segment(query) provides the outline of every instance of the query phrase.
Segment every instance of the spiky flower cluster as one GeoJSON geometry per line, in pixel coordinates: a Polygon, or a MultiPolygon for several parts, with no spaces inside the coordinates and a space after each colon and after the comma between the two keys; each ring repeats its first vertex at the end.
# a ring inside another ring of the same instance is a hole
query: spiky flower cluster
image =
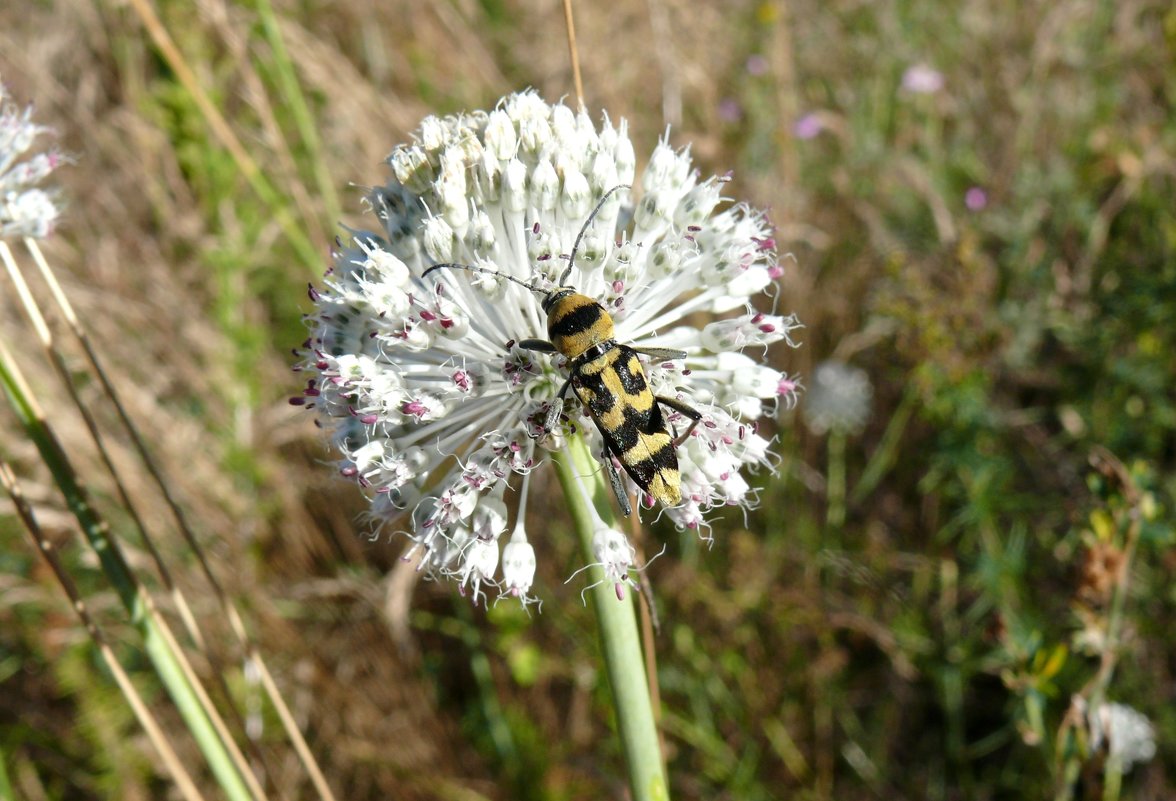
{"type": "Polygon", "coordinates": [[[59,213],[54,196],[50,193],[35,186],[64,161],[63,157],[56,151],[35,154],[29,158],[21,160],[39,135],[50,130],[32,122],[32,106],[20,109],[10,101],[4,86],[0,82],[0,237],[18,237],[22,236],[43,237],[51,232],[59,213]]]}
{"type": "MultiPolygon", "coordinates": [[[[683,501],[664,513],[680,527],[705,530],[705,512],[726,505],[749,506],[755,496],[740,471],[770,463],[769,442],[755,429],[755,420],[782,397],[790,403],[797,383],[759,362],[769,343],[789,340],[796,318],[763,313],[749,306],[751,296],[772,291],[781,272],[769,223],[762,214],[740,205],[719,209],[724,178],[699,179],[688,154],[660,141],[636,185],[636,156],[624,123],[595,126],[588,116],[527,92],[506,96],[493,111],[424,119],[411,144],[398,147],[388,159],[394,178],[368,195],[381,230],[356,232],[338,249],[324,285],[309,292],[315,305],[301,368],[312,374],[298,403],[316,408],[343,456],[339,468],[373,493],[372,514],[379,523],[404,518],[425,570],[454,579],[478,597],[487,585],[527,600],[536,559],[523,523],[534,472],[572,429],[586,436],[597,454],[604,447],[593,423],[575,403],[566,405],[567,420],[554,431],[543,430],[546,413],[567,375],[565,359],[519,348],[521,339],[547,337],[541,295],[499,276],[453,268],[421,276],[433,264],[455,263],[482,268],[550,289],[565,271],[574,241],[597,204],[615,187],[635,184],[636,204],[627,203],[628,189],[611,194],[585,233],[566,283],[603,304],[615,321],[618,342],[686,351],[686,359],[644,365],[655,394],[679,398],[703,413],[702,422],[678,449],[683,501]],[[521,499],[508,538],[508,491],[521,499]]],[[[634,551],[621,534],[600,524],[598,558],[612,581],[625,581],[634,551]]],[[[668,421],[683,432],[685,420],[674,411],[668,421]]]]}

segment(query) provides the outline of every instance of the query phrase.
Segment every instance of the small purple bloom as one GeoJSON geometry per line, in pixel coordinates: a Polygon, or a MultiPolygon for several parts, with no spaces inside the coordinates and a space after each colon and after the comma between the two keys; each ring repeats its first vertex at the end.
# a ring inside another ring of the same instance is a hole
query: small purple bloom
{"type": "Polygon", "coordinates": [[[813,139],[823,131],[825,126],[818,114],[809,112],[796,120],[793,126],[793,133],[799,139],[806,140],[813,139]]]}
{"type": "Polygon", "coordinates": [[[978,186],[973,186],[966,190],[964,197],[965,204],[968,209],[975,212],[982,210],[988,205],[988,197],[986,191],[982,188],[978,186]]]}
{"type": "Polygon", "coordinates": [[[743,116],[743,111],[742,107],[738,101],[731,97],[726,97],[721,100],[719,104],[718,111],[720,119],[726,122],[738,122],[743,116]]]}
{"type": "Polygon", "coordinates": [[[930,94],[938,91],[944,87],[944,77],[940,72],[924,63],[920,63],[907,68],[902,77],[902,88],[909,92],[917,94],[930,94]]]}
{"type": "Polygon", "coordinates": [[[768,60],[762,55],[758,54],[753,54],[746,59],[745,68],[748,74],[755,76],[761,76],[767,73],[769,68],[768,60]]]}

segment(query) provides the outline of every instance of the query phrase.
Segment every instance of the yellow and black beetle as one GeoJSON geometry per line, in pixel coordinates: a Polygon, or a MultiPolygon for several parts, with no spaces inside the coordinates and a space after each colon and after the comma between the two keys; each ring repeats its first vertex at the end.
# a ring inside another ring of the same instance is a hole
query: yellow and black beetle
{"type": "Polygon", "coordinates": [[[591,213],[575,240],[568,264],[556,288],[546,291],[519,279],[493,270],[448,262],[431,266],[422,277],[445,267],[485,273],[510,280],[543,296],[542,309],[546,315],[549,340],[523,339],[518,346],[532,351],[562,354],[567,360],[569,374],[547,414],[544,429],[550,431],[558,420],[567,390],[571,387],[595,423],[607,447],[604,460],[612,487],[626,517],[631,513],[629,500],[609,456],[614,457],[640,488],[665,506],[675,506],[682,500],[676,448],[684,442],[702,417],[698,411],[677,399],[653,394],[637,354],[641,353],[657,360],[683,359],[687,354],[680,350],[633,347],[616,342],[612,317],[600,303],[566,285],[583,236],[610,195],[619,190],[630,188],[622,185],[608,191],[591,213]],[[674,409],[692,421],[683,435],[672,438],[660,405],[674,409]]]}

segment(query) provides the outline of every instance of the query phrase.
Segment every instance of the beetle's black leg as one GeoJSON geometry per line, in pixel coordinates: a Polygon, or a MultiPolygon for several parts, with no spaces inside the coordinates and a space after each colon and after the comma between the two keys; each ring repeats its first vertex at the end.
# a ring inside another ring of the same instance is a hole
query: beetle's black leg
{"type": "Polygon", "coordinates": [[[702,414],[687,404],[675,398],[671,398],[666,396],[656,396],[657,401],[677,411],[687,417],[692,421],[686,432],[680,436],[675,436],[674,444],[675,448],[681,445],[689,436],[700,421],[702,414]]]}
{"type": "Polygon", "coordinates": [[[545,353],[558,353],[556,347],[551,343],[547,341],[539,339],[523,339],[518,343],[518,347],[528,350],[545,353]]]}
{"type": "Polygon", "coordinates": [[[611,454],[606,446],[602,459],[609,477],[610,483],[620,505],[623,515],[627,518],[631,513],[631,508],[627,494],[625,491],[618,472],[613,463],[611,454]]]}
{"type": "Polygon", "coordinates": [[[633,346],[633,350],[639,353],[647,356],[656,361],[671,361],[684,359],[688,355],[686,351],[676,349],[658,348],[646,348],[633,346]]]}
{"type": "Polygon", "coordinates": [[[562,411],[565,396],[571,384],[570,376],[563,384],[556,397],[552,402],[544,421],[544,430],[545,434],[551,432],[554,428],[562,411]]]}

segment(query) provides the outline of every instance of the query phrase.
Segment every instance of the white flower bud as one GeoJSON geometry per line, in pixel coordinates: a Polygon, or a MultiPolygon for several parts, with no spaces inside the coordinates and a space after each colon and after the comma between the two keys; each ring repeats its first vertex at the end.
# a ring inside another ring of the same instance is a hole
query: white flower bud
{"type": "Polygon", "coordinates": [[[383,439],[373,439],[352,453],[351,458],[360,474],[366,473],[371,466],[384,458],[387,441],[383,439]]]}
{"type": "Polygon", "coordinates": [[[497,540],[507,527],[507,509],[505,505],[498,497],[485,497],[479,502],[472,515],[471,527],[473,535],[480,539],[487,540],[497,540]]]}
{"type": "Polygon", "coordinates": [[[708,218],[721,199],[721,193],[717,182],[709,181],[691,189],[679,203],[674,219],[675,225],[684,230],[694,226],[701,226],[708,218]]]}
{"type": "Polygon", "coordinates": [[[587,273],[599,268],[607,262],[613,243],[611,239],[594,228],[589,230],[582,239],[576,261],[578,266],[587,273]]]}
{"type": "Polygon", "coordinates": [[[486,212],[479,211],[470,225],[466,241],[470,250],[486,259],[494,250],[494,246],[497,236],[494,230],[494,226],[486,212]]]}
{"type": "Polygon", "coordinates": [[[634,213],[634,220],[640,232],[638,236],[649,238],[645,233],[650,232],[655,233],[669,221],[665,213],[665,208],[659,204],[659,200],[657,194],[647,193],[637,204],[634,213]]]}
{"type": "Polygon", "coordinates": [[[457,148],[448,148],[441,157],[442,171],[435,187],[440,199],[442,214],[458,236],[463,235],[469,220],[468,190],[465,163],[461,150],[457,148]]]}
{"type": "Polygon", "coordinates": [[[614,157],[616,168],[617,181],[619,184],[632,185],[636,169],[636,158],[633,146],[628,136],[627,122],[623,120],[617,133],[617,139],[614,157]]]}
{"type": "Polygon", "coordinates": [[[661,190],[675,190],[675,182],[678,171],[678,158],[671,147],[663,139],[655,148],[645,171],[642,183],[643,188],[647,195],[661,190]]]}
{"type": "Polygon", "coordinates": [[[435,177],[434,168],[424,150],[418,146],[406,146],[398,149],[389,158],[389,162],[398,181],[409,190],[419,195],[427,192],[435,177]]]}
{"type": "Polygon", "coordinates": [[[423,240],[425,251],[436,263],[446,263],[453,261],[454,245],[454,233],[453,229],[446,220],[440,217],[430,217],[425,221],[424,226],[423,240]]]}
{"type": "Polygon", "coordinates": [[[447,134],[445,125],[438,117],[431,115],[424,118],[420,124],[418,140],[423,148],[429,152],[438,152],[446,144],[447,134]]]}
{"type": "Polygon", "coordinates": [[[603,193],[622,183],[618,178],[616,162],[610,152],[602,150],[595,155],[592,161],[588,178],[592,190],[597,193],[603,193]]]}
{"type": "Polygon", "coordinates": [[[732,372],[729,385],[734,393],[764,399],[775,398],[782,375],[779,371],[759,364],[744,353],[726,351],[718,354],[717,361],[719,369],[732,372]]]}
{"type": "Polygon", "coordinates": [[[501,161],[487,149],[475,164],[473,200],[481,206],[497,204],[501,197],[501,184],[504,165],[507,161],[501,161]]]}
{"type": "Polygon", "coordinates": [[[462,563],[458,571],[459,585],[463,588],[470,586],[475,604],[481,593],[481,584],[485,582],[490,583],[497,568],[499,556],[499,548],[496,540],[485,540],[473,538],[467,544],[462,554],[462,563]]]}
{"type": "Polygon", "coordinates": [[[502,554],[503,572],[503,581],[505,591],[517,597],[525,597],[532,585],[536,569],[536,558],[534,549],[525,538],[520,538],[516,535],[505,547],[502,554]]]}
{"type": "Polygon", "coordinates": [[[662,278],[678,273],[682,267],[682,246],[678,240],[663,239],[654,246],[648,259],[649,273],[653,278],[662,278]]]}
{"type": "Polygon", "coordinates": [[[554,210],[559,194],[559,179],[554,167],[549,160],[545,159],[532,171],[530,189],[531,187],[530,198],[531,205],[541,212],[554,210]]]}
{"type": "Polygon", "coordinates": [[[544,109],[525,110],[516,120],[518,128],[521,150],[528,155],[534,156],[544,151],[552,140],[552,132],[550,123],[547,117],[548,111],[545,107],[544,109]]]}
{"type": "Polygon", "coordinates": [[[484,135],[487,152],[500,162],[504,164],[514,158],[518,144],[517,133],[513,123],[507,113],[499,109],[490,113],[484,135]]]}
{"type": "Polygon", "coordinates": [[[761,399],[752,395],[739,395],[734,400],[732,406],[732,410],[740,419],[747,420],[757,420],[763,413],[763,404],[761,399]]]}
{"type": "Polygon", "coordinates": [[[561,210],[570,219],[580,219],[586,217],[591,210],[593,205],[591,191],[587,179],[576,167],[568,167],[564,172],[563,192],[561,199],[561,210]]]}
{"type": "Polygon", "coordinates": [[[399,288],[406,288],[411,284],[410,277],[410,271],[403,261],[394,255],[380,248],[373,248],[367,252],[367,258],[363,263],[364,268],[379,278],[382,284],[399,288]]]}
{"type": "Polygon", "coordinates": [[[528,172],[524,164],[514,157],[508,164],[504,174],[502,189],[502,200],[504,208],[510,213],[521,214],[526,210],[528,205],[528,172]]]}
{"type": "Polygon", "coordinates": [[[761,267],[753,266],[735,272],[727,283],[726,289],[729,296],[738,299],[737,305],[742,305],[750,297],[761,292],[771,284],[771,279],[767,270],[761,267]]]}
{"type": "Polygon", "coordinates": [[[579,138],[575,116],[571,109],[562,104],[558,104],[553,107],[551,118],[551,122],[553,134],[560,148],[572,152],[582,152],[583,148],[579,138]]]}
{"type": "Polygon", "coordinates": [[[377,364],[374,360],[367,357],[362,357],[367,360],[361,364],[366,382],[369,395],[383,407],[399,409],[405,398],[405,381],[396,371],[385,369],[377,364]]]}
{"type": "Polygon", "coordinates": [[[629,569],[633,566],[636,558],[636,552],[623,533],[614,529],[600,528],[593,535],[592,546],[595,559],[604,569],[606,580],[612,583],[622,582],[627,578],[629,569]]]}

